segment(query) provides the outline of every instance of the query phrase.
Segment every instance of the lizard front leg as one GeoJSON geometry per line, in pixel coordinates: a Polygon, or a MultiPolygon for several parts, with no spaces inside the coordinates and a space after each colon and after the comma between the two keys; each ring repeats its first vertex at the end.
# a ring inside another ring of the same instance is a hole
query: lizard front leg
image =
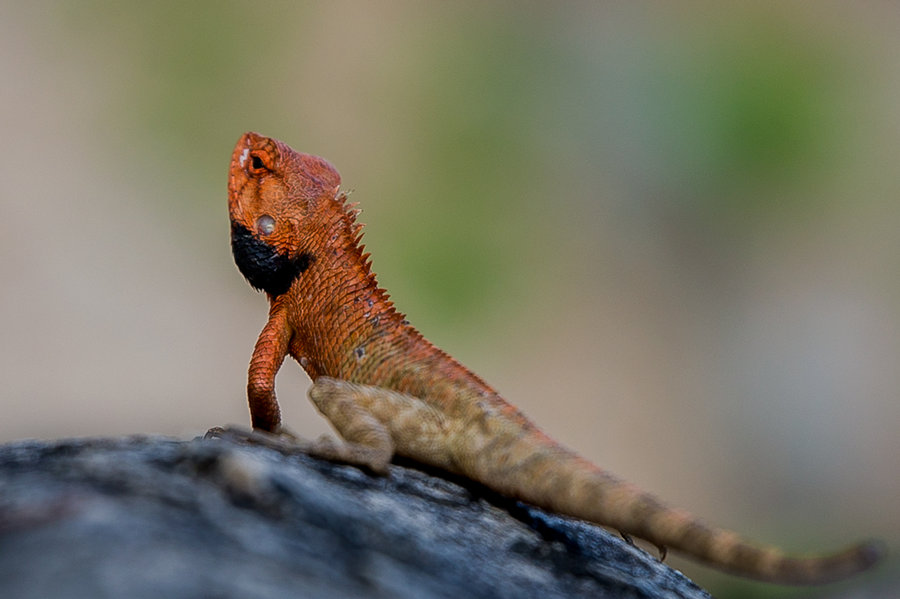
{"type": "Polygon", "coordinates": [[[206,432],[205,438],[230,438],[237,441],[247,441],[263,443],[264,433],[282,433],[280,410],[275,394],[275,377],[284,361],[291,335],[284,312],[273,310],[256,343],[248,371],[247,393],[253,431],[248,431],[233,427],[215,427],[206,432]]]}
{"type": "Polygon", "coordinates": [[[279,432],[281,423],[280,410],[275,393],[275,377],[282,364],[287,353],[291,335],[285,312],[273,310],[256,343],[249,367],[247,391],[252,424],[253,428],[273,433],[279,432]]]}

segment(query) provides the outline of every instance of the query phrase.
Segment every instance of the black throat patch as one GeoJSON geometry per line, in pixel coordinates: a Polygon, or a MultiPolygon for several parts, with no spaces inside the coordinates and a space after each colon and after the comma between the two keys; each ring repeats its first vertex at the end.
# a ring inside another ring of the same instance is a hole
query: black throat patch
{"type": "Polygon", "coordinates": [[[297,277],[307,269],[314,260],[314,256],[306,251],[294,257],[279,252],[258,238],[244,225],[232,221],[231,232],[231,243],[235,262],[240,271],[254,288],[264,291],[273,296],[277,296],[286,292],[297,277]]]}

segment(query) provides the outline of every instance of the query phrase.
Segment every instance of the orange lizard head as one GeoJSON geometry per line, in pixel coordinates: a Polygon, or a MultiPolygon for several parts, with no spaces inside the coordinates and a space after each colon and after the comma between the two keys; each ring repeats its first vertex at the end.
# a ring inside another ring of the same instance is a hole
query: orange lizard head
{"type": "Polygon", "coordinates": [[[320,235],[322,219],[312,217],[325,206],[333,203],[339,198],[340,174],[323,158],[297,152],[279,141],[249,132],[239,139],[232,154],[228,185],[232,246],[236,264],[252,286],[274,296],[284,294],[294,281],[316,258],[311,249],[320,235]],[[318,222],[318,230],[313,228],[318,222]]]}

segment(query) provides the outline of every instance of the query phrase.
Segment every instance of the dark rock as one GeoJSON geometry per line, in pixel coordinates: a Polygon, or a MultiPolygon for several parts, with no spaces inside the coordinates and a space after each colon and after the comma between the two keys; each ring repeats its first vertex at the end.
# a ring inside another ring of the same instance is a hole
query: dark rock
{"type": "Polygon", "coordinates": [[[85,439],[50,442],[28,441],[0,446],[0,597],[19,598],[335,597],[427,598],[432,597],[566,597],[691,598],[710,597],[684,576],[600,528],[500,498],[467,481],[450,480],[407,467],[392,464],[389,478],[377,478],[351,466],[328,463],[301,455],[286,457],[270,448],[240,446],[224,440],[180,441],[156,436],[115,439],[85,439]]]}

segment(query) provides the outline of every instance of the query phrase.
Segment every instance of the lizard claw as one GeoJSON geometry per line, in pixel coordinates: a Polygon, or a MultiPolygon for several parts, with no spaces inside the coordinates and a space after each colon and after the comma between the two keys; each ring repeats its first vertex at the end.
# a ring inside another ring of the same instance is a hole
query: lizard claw
{"type": "Polygon", "coordinates": [[[228,430],[223,427],[218,426],[210,428],[204,435],[203,439],[216,439],[223,438],[228,435],[228,430]]]}
{"type": "MultiPolygon", "coordinates": [[[[654,543],[659,553],[659,561],[664,562],[667,556],[668,551],[666,546],[664,545],[654,543]]],[[[627,533],[623,531],[618,531],[623,540],[628,544],[635,547],[635,543],[633,537],[627,533]]]]}

